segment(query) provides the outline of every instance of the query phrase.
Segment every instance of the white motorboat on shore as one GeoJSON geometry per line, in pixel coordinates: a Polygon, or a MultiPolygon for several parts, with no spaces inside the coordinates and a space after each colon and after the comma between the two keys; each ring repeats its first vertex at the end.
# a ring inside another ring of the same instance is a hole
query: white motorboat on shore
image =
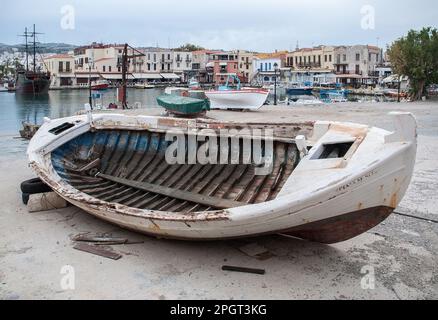
{"type": "Polygon", "coordinates": [[[269,95],[269,90],[258,88],[251,88],[247,87],[241,88],[239,79],[235,76],[228,76],[225,86],[221,86],[216,90],[205,91],[205,94],[210,101],[211,109],[221,109],[228,110],[232,109],[241,110],[256,110],[261,108],[265,103],[269,95]],[[235,88],[230,87],[229,83],[231,79],[234,79],[236,86],[235,88]]]}

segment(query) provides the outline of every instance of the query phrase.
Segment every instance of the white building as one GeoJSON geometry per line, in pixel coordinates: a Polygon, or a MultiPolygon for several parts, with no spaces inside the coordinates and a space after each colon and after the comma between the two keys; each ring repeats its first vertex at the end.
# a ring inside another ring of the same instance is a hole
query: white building
{"type": "Polygon", "coordinates": [[[76,85],[76,78],[75,74],[74,65],[75,60],[73,56],[69,54],[59,54],[50,56],[45,59],[45,70],[51,73],[51,82],[50,86],[53,88],[58,88],[72,86],[76,85]]]}
{"type": "Polygon", "coordinates": [[[275,74],[275,70],[277,67],[277,80],[279,76],[279,71],[281,67],[281,62],[282,64],[281,58],[272,57],[262,58],[256,56],[253,59],[253,75],[254,75],[252,80],[260,84],[270,84],[274,82],[275,74]]]}

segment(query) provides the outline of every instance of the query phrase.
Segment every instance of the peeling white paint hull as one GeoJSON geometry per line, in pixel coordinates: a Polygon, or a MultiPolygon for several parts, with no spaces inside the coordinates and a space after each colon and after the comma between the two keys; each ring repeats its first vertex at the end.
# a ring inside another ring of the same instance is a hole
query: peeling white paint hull
{"type": "MultiPolygon", "coordinates": [[[[31,165],[37,175],[67,201],[98,217],[123,227],[158,237],[194,240],[209,240],[256,236],[264,234],[281,233],[323,243],[334,243],[350,239],[370,229],[385,219],[398,205],[406,192],[413,172],[416,150],[416,122],[411,114],[393,113],[397,130],[393,132],[356,124],[325,122],[291,124],[291,127],[298,128],[307,135],[307,142],[313,146],[309,153],[303,157],[273,200],[220,210],[192,212],[177,212],[140,209],[100,199],[77,189],[65,180],[53,164],[52,157],[58,148],[90,130],[115,130],[150,131],[165,130],[177,127],[186,129],[223,127],[226,123],[204,120],[189,120],[139,116],[135,117],[111,114],[94,115],[92,124],[83,116],[47,121],[41,128],[30,143],[28,152],[31,165]],[[326,145],[345,142],[352,143],[348,152],[341,158],[319,159],[326,145]],[[56,137],[48,131],[66,122],[76,125],[56,137]]],[[[301,138],[294,135],[289,138],[296,139],[300,151],[306,150],[300,146],[301,138]]],[[[227,124],[238,126],[242,124],[227,124]]]]}

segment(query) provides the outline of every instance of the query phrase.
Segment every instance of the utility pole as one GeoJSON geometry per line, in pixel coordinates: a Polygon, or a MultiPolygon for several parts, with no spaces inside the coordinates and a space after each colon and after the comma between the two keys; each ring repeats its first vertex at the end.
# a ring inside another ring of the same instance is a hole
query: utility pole
{"type": "Polygon", "coordinates": [[[124,48],[122,60],[122,108],[125,109],[127,108],[127,79],[128,59],[128,44],[125,43],[124,48]]]}
{"type": "Polygon", "coordinates": [[[92,93],[91,76],[91,63],[90,60],[88,64],[89,74],[89,102],[91,109],[92,111],[93,109],[92,97],[92,93]]]}

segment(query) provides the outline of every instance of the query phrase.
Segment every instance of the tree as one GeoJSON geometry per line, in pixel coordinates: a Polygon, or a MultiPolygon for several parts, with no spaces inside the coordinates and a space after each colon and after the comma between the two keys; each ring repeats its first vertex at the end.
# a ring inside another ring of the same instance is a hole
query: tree
{"type": "Polygon", "coordinates": [[[391,46],[388,52],[391,63],[395,72],[399,75],[409,76],[411,87],[410,96],[412,100],[419,100],[423,95],[427,94],[427,87],[431,84],[438,82],[438,30],[434,28],[424,28],[420,31],[411,30],[407,35],[394,42],[391,46]]]}
{"type": "Polygon", "coordinates": [[[201,47],[193,44],[188,43],[184,45],[183,45],[176,49],[179,50],[184,51],[188,51],[192,52],[193,51],[203,50],[205,49],[201,47]]]}

